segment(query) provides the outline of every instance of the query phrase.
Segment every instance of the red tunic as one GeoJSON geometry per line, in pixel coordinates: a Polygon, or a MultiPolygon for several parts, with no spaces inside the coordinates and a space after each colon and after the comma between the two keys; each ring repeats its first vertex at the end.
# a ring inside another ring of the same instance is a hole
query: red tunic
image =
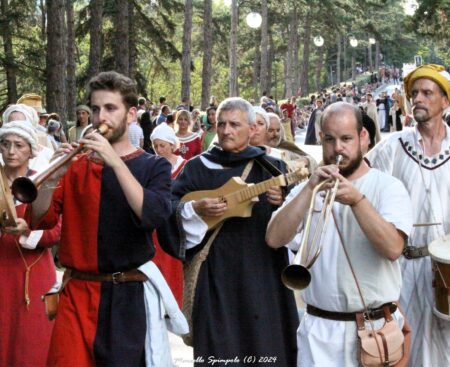
{"type": "MultiPolygon", "coordinates": [[[[54,223],[56,215],[62,214],[61,244],[59,253],[61,264],[67,268],[96,273],[114,273],[135,269],[151,259],[155,253],[150,234],[167,218],[170,211],[170,165],[168,161],[139,150],[134,153],[122,158],[130,171],[143,188],[144,196],[142,214],[139,219],[129,206],[124,193],[112,168],[86,155],[80,155],[60,181],[54,193],[51,206],[39,225],[40,228],[46,228],[54,223]]],[[[122,283],[85,281],[72,279],[67,284],[61,296],[49,350],[48,366],[109,366],[136,367],[145,364],[145,350],[146,320],[143,283],[139,282],[122,283]]]]}
{"type": "Polygon", "coordinates": [[[174,153],[181,156],[185,159],[188,160],[196,155],[201,154],[202,150],[201,143],[201,139],[197,133],[193,133],[187,137],[178,137],[180,144],[180,148],[174,153]]]}
{"type": "MultiPolygon", "coordinates": [[[[49,347],[53,324],[45,315],[45,308],[41,298],[56,282],[55,268],[50,249],[46,248],[58,243],[60,232],[60,222],[52,229],[44,231],[36,249],[32,250],[21,248],[22,254],[28,266],[32,265],[29,275],[28,293],[30,301],[27,309],[25,301],[25,290],[26,270],[24,262],[17,247],[18,236],[2,233],[0,239],[0,323],[1,327],[0,338],[0,366],[10,367],[45,366],[49,347]]],[[[18,216],[23,217],[26,206],[22,204],[16,207],[18,216]]]]}

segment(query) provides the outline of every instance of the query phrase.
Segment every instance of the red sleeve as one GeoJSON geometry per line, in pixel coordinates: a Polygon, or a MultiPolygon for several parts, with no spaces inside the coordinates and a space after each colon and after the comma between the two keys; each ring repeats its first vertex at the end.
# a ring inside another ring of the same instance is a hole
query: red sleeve
{"type": "Polygon", "coordinates": [[[51,247],[59,244],[61,231],[61,221],[62,223],[61,216],[60,216],[58,221],[56,225],[51,229],[47,229],[43,231],[43,235],[38,244],[38,247],[51,247]]]}
{"type": "MultiPolygon", "coordinates": [[[[32,211],[32,205],[28,205],[25,213],[24,218],[31,229],[34,230],[38,229],[51,230],[55,228],[60,220],[60,215],[62,212],[62,202],[64,182],[67,175],[67,173],[60,181],[58,185],[54,191],[51,203],[49,208],[47,212],[34,227],[31,225],[32,211]]],[[[59,222],[59,227],[61,227],[60,224],[59,222]]]]}

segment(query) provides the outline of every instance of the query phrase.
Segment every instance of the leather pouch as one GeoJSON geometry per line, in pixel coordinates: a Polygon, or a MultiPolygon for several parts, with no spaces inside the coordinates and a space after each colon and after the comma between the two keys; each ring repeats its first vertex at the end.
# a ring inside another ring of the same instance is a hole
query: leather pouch
{"type": "Polygon", "coordinates": [[[57,293],[47,293],[41,297],[44,302],[45,306],[45,310],[47,318],[51,321],[55,319],[57,312],[59,301],[59,292],[55,292],[57,293]]]}
{"type": "Polygon", "coordinates": [[[398,366],[396,367],[406,366],[409,355],[409,345],[410,329],[405,319],[405,325],[403,331],[393,318],[387,306],[384,308],[385,316],[385,323],[382,328],[374,332],[365,328],[363,313],[357,315],[359,354],[359,360],[362,366],[367,367],[390,366],[398,366]]]}

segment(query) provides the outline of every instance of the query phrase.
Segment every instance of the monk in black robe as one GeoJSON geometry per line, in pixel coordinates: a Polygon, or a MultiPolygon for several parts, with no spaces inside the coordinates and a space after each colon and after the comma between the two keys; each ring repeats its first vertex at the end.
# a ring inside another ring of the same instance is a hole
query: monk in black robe
{"type": "MultiPolygon", "coordinates": [[[[206,365],[219,361],[215,366],[224,366],[227,360],[233,360],[233,366],[240,366],[252,362],[256,365],[269,362],[273,366],[295,366],[297,354],[296,333],[299,322],[294,296],[281,282],[281,272],[288,264],[288,251],[285,247],[277,250],[270,249],[265,242],[266,227],[273,211],[282,203],[283,195],[281,188],[272,186],[267,193],[261,195],[253,207],[252,216],[247,218],[235,217],[226,220],[212,243],[208,256],[200,267],[192,311],[194,357],[197,366],[206,365]]],[[[174,212],[170,224],[158,232],[160,240],[179,244],[181,252],[186,251],[186,260],[191,258],[204,247],[214,230],[207,231],[202,239],[191,241],[189,233],[206,232],[205,224],[198,216],[222,216],[226,210],[226,204],[215,198],[207,198],[179,205],[179,199],[189,192],[201,190],[211,190],[223,186],[231,177],[240,177],[249,161],[254,161],[245,182],[256,183],[269,179],[280,171],[285,171],[284,163],[277,159],[266,156],[264,148],[248,146],[253,131],[254,111],[249,103],[239,98],[231,98],[222,102],[217,111],[219,145],[189,161],[173,184],[174,212]],[[198,221],[204,223],[198,229],[188,230],[188,213],[193,210],[198,221]]]]}

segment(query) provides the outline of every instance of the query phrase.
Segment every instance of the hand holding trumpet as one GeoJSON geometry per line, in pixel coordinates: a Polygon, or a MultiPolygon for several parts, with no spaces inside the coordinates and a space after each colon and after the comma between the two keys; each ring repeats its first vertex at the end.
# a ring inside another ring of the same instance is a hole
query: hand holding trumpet
{"type": "Polygon", "coordinates": [[[327,191],[335,189],[335,196],[334,200],[342,204],[352,206],[357,204],[363,197],[363,195],[350,181],[340,174],[338,164],[333,164],[325,166],[318,167],[314,173],[310,178],[308,184],[311,190],[312,190],[318,185],[327,180],[330,180],[320,187],[319,191],[322,191],[322,195],[324,198],[327,191]],[[335,188],[336,183],[338,181],[339,185],[335,188]]]}

